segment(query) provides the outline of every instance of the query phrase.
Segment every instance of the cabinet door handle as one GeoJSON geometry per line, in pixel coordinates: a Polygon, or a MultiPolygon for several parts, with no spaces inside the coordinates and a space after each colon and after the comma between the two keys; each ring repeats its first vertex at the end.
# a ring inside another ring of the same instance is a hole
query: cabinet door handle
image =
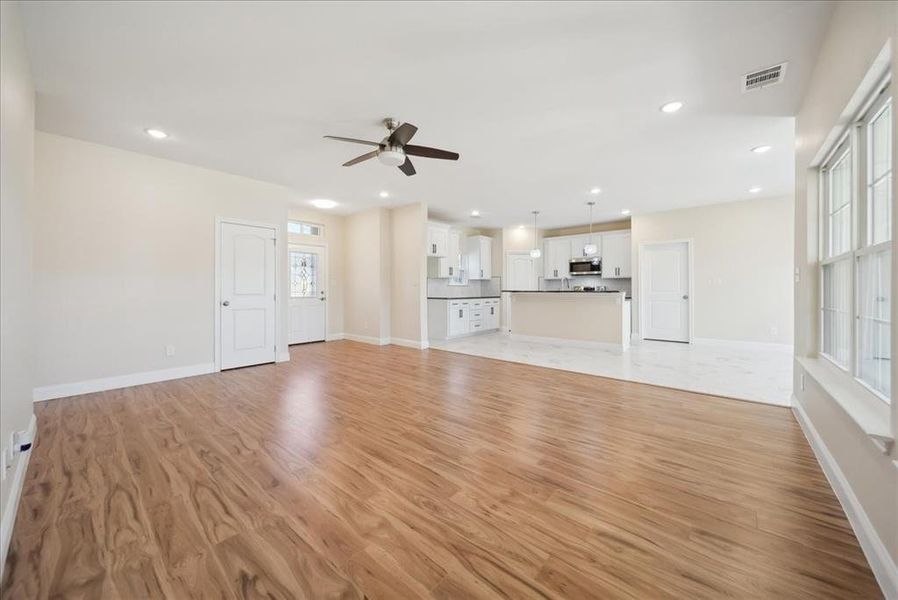
{"type": "Polygon", "coordinates": [[[480,276],[483,277],[483,271],[481,268],[480,272],[480,276]]]}
{"type": "Polygon", "coordinates": [[[463,314],[461,313],[463,313],[463,309],[459,309],[459,318],[462,318],[463,314]]]}
{"type": "Polygon", "coordinates": [[[450,266],[449,268],[449,272],[450,278],[453,274],[453,267],[450,266]]]}

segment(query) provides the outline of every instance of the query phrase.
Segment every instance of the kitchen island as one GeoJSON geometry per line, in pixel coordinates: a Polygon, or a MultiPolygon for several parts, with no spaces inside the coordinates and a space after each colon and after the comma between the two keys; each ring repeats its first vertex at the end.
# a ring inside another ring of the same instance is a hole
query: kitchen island
{"type": "Polygon", "coordinates": [[[528,291],[502,290],[507,298],[508,313],[507,318],[509,333],[514,337],[564,340],[601,345],[616,346],[623,350],[629,349],[631,324],[630,313],[630,301],[624,292],[546,291],[528,291]]]}

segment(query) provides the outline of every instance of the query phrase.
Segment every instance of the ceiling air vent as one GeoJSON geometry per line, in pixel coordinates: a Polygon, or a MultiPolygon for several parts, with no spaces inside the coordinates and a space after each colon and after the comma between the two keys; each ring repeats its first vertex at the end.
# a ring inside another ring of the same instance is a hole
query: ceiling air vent
{"type": "Polygon", "coordinates": [[[744,75],[742,84],[743,92],[746,92],[776,84],[782,81],[786,68],[788,63],[783,63],[749,73],[744,75]]]}

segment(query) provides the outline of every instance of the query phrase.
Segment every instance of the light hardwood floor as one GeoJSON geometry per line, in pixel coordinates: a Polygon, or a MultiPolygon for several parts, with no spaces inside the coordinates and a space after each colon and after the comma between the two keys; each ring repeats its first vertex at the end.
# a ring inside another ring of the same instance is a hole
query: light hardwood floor
{"type": "Polygon", "coordinates": [[[292,347],[293,361],[37,404],[40,436],[29,469],[4,580],[2,598],[497,598],[877,598],[881,594],[839,505],[789,410],[448,352],[335,342],[292,347]]]}

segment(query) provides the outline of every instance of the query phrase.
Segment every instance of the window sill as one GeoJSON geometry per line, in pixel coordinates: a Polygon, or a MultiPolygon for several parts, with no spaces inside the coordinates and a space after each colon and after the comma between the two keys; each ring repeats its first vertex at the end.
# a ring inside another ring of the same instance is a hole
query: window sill
{"type": "Polygon", "coordinates": [[[885,453],[889,452],[895,441],[890,422],[890,406],[848,375],[824,358],[798,357],[795,358],[801,366],[848,415],[885,453]]]}

